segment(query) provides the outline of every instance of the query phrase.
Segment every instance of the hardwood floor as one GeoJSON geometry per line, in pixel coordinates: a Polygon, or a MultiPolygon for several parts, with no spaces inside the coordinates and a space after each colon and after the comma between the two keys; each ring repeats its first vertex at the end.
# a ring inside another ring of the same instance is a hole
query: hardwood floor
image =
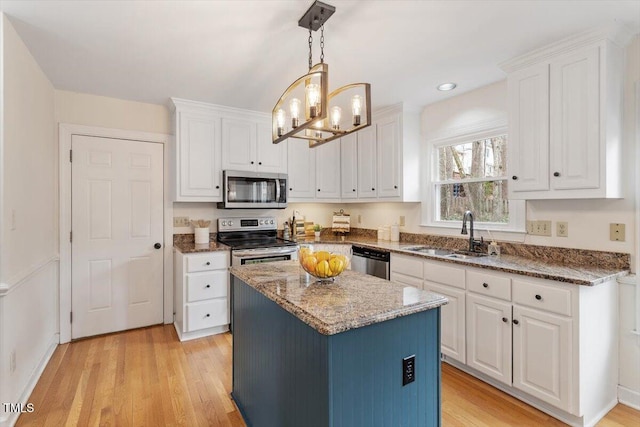
{"type": "MultiPolygon", "coordinates": [[[[16,426],[108,425],[119,426],[152,426],[175,425],[198,426],[245,426],[229,395],[231,384],[231,334],[226,334],[180,343],[172,325],[163,325],[87,339],[58,346],[29,400],[35,407],[35,412],[22,414],[16,426]]],[[[448,365],[443,364],[442,417],[444,426],[560,426],[564,424],[480,381],[448,365]]],[[[618,404],[598,425],[603,427],[626,426],[640,426],[640,412],[618,404]]]]}

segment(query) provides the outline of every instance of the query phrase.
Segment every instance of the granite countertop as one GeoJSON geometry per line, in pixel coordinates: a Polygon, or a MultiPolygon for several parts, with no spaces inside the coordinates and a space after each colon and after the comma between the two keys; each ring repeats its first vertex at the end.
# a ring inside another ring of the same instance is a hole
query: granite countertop
{"type": "Polygon", "coordinates": [[[231,273],[323,335],[331,335],[435,308],[448,303],[447,299],[442,296],[353,271],[346,270],[332,282],[318,282],[304,272],[297,261],[283,261],[277,262],[231,267],[231,273]]]}
{"type": "Polygon", "coordinates": [[[340,243],[354,245],[391,252],[460,265],[495,270],[515,274],[567,283],[580,285],[593,286],[611,279],[629,274],[629,270],[603,267],[593,264],[583,265],[566,262],[553,262],[555,248],[547,248],[551,255],[546,259],[503,254],[496,256],[487,256],[464,259],[458,259],[409,251],[407,248],[419,246],[429,246],[415,243],[380,241],[374,238],[366,237],[346,237],[344,241],[338,236],[321,236],[319,240],[315,239],[299,239],[297,243],[336,244],[340,243]]]}
{"type": "Polygon", "coordinates": [[[211,241],[208,243],[200,244],[196,244],[193,242],[174,242],[173,247],[184,254],[190,253],[207,252],[222,251],[226,251],[230,250],[230,247],[215,241],[211,241]]]}

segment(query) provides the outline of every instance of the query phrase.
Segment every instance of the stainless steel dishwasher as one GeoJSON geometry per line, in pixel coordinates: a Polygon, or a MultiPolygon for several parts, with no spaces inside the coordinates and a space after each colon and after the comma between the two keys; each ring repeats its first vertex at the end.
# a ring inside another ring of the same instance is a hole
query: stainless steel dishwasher
{"type": "Polygon", "coordinates": [[[353,246],[352,249],[353,252],[351,264],[352,270],[364,273],[389,280],[390,278],[390,256],[389,252],[371,249],[357,246],[353,246]]]}

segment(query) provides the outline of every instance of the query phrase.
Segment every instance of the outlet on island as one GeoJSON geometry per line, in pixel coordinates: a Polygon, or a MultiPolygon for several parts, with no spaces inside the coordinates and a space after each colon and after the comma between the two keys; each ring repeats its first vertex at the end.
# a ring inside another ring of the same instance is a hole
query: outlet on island
{"type": "Polygon", "coordinates": [[[415,381],[415,354],[407,357],[403,358],[402,365],[402,376],[403,386],[415,381]]]}

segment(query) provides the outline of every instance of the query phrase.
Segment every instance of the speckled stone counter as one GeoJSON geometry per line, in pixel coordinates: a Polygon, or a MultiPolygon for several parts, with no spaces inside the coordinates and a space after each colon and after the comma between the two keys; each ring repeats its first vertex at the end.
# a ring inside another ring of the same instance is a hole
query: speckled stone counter
{"type": "Polygon", "coordinates": [[[447,303],[446,298],[433,293],[405,286],[353,271],[345,271],[332,282],[316,282],[314,278],[306,275],[297,261],[284,261],[236,267],[231,267],[231,274],[237,277],[323,335],[331,335],[350,330],[435,308],[447,303]]]}
{"type": "MultiPolygon", "coordinates": [[[[317,239],[299,239],[298,243],[334,244],[341,243],[355,245],[433,260],[468,266],[493,270],[573,284],[592,286],[629,273],[628,254],[620,254],[572,249],[544,247],[538,247],[531,245],[523,245],[503,244],[518,255],[504,254],[497,256],[488,256],[466,259],[458,259],[413,252],[406,249],[422,245],[416,243],[380,241],[375,238],[364,236],[346,237],[343,241],[340,236],[324,235],[317,239]]],[[[465,239],[442,238],[439,244],[431,244],[432,247],[456,250],[463,248],[454,244],[465,239]],[[451,244],[451,239],[456,243],[451,244]]]]}
{"type": "Polygon", "coordinates": [[[231,250],[229,246],[219,243],[215,241],[210,241],[209,243],[199,244],[195,244],[193,241],[189,242],[185,241],[179,242],[174,242],[174,248],[184,254],[188,253],[207,252],[222,251],[226,251],[231,250]]]}

